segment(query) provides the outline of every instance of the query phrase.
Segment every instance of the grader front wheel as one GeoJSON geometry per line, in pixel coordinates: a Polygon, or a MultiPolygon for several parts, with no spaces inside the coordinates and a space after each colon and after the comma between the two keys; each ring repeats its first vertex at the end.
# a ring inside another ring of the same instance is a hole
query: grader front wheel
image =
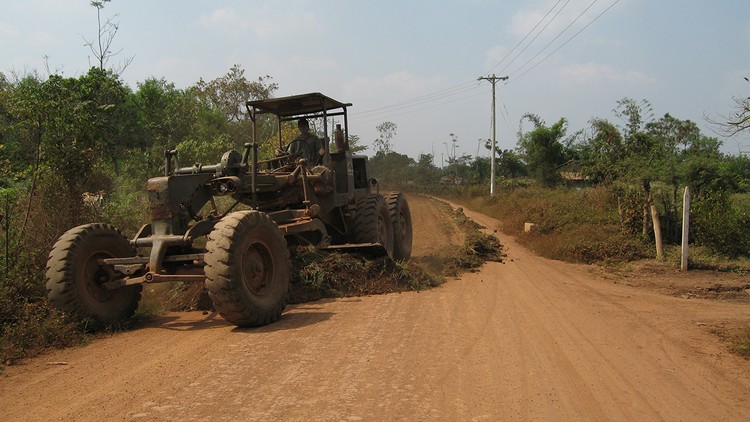
{"type": "Polygon", "coordinates": [[[278,320],[285,306],[291,276],[289,254],[286,242],[276,223],[265,213],[257,211],[240,211],[228,215],[217,224],[209,237],[206,247],[205,262],[206,287],[216,309],[224,319],[238,326],[261,326],[278,320]]]}
{"type": "Polygon", "coordinates": [[[92,319],[97,322],[107,323],[127,319],[134,314],[141,296],[142,285],[126,286],[113,290],[102,287],[102,283],[110,281],[112,275],[99,263],[99,259],[134,256],[135,252],[126,238],[112,225],[96,223],[76,227],[64,233],[55,244],[49,256],[46,272],[46,282],[47,298],[53,306],[71,313],[82,319],[92,319]]]}

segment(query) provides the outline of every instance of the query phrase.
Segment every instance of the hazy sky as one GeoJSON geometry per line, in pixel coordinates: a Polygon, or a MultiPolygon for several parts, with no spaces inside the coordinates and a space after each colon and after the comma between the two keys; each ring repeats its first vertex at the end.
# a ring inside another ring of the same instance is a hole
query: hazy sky
{"type": "MultiPolygon", "coordinates": [[[[453,132],[460,140],[458,153],[476,155],[480,139],[491,138],[491,85],[476,78],[487,75],[510,76],[509,81],[498,83],[498,147],[514,149],[520,116],[530,111],[552,124],[562,117],[569,119],[569,134],[586,128],[591,117],[606,118],[619,125],[611,110],[622,97],[650,100],[657,118],[667,113],[681,119],[695,120],[707,135],[715,136],[703,115],[719,118],[732,112],[733,98],[750,96],[750,84],[742,78],[750,76],[750,4],[745,0],[559,0],[511,1],[488,0],[410,1],[280,0],[276,1],[114,0],[101,11],[104,18],[113,17],[121,25],[112,48],[123,51],[113,62],[131,55],[134,59],[121,78],[134,89],[148,77],[164,78],[182,88],[224,75],[233,64],[241,64],[250,79],[269,74],[279,86],[278,96],[320,91],[338,100],[355,104],[350,110],[350,132],[359,135],[368,146],[377,137],[376,126],[386,120],[399,125],[393,149],[416,158],[421,153],[435,153],[438,166],[453,132]]],[[[44,77],[48,69],[73,77],[87,72],[91,55],[82,38],[94,39],[97,30],[96,13],[89,0],[2,0],[0,19],[0,72],[22,74],[36,71],[44,77]]],[[[724,152],[750,151],[750,134],[724,140],[724,152]]]]}

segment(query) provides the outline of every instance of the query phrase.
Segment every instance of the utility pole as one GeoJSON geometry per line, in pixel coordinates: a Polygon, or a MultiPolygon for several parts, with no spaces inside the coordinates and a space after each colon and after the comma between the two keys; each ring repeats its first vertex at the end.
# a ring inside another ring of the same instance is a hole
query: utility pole
{"type": "Polygon", "coordinates": [[[494,74],[490,76],[484,77],[479,77],[478,80],[488,80],[492,85],[492,137],[491,160],[491,176],[490,195],[495,195],[495,184],[496,162],[495,158],[496,142],[496,82],[500,80],[506,80],[510,78],[508,76],[498,77],[494,74]]]}

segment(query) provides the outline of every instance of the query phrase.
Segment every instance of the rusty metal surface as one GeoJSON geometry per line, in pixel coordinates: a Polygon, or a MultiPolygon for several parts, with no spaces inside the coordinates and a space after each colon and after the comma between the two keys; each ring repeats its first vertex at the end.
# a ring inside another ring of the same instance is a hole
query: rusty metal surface
{"type": "Polygon", "coordinates": [[[147,189],[149,204],[149,210],[152,220],[169,220],[175,217],[169,205],[169,177],[156,177],[148,180],[147,185],[147,189]]]}

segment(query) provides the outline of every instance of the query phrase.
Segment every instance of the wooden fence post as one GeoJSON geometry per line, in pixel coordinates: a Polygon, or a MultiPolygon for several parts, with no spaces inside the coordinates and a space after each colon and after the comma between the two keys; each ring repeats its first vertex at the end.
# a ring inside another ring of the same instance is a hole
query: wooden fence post
{"type": "Polygon", "coordinates": [[[688,270],[688,250],[689,228],[690,202],[690,194],[689,187],[686,186],[685,188],[683,200],[683,210],[682,233],[682,242],[681,265],[681,269],[684,271],[688,270]]]}
{"type": "Polygon", "coordinates": [[[657,258],[659,260],[663,260],[664,257],[663,252],[663,246],[659,215],[655,205],[651,204],[650,208],[651,212],[653,226],[655,238],[657,258]]]}

